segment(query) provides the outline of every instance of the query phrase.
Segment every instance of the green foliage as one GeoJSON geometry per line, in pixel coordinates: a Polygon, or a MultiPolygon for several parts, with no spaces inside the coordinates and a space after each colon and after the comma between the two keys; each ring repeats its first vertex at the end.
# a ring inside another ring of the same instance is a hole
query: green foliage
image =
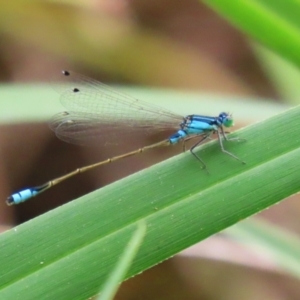
{"type": "Polygon", "coordinates": [[[203,171],[190,153],[184,153],[87,195],[2,234],[1,238],[0,277],[1,287],[0,294],[3,299],[17,299],[16,295],[22,295],[22,299],[32,299],[42,297],[46,299],[58,299],[63,298],[84,299],[97,293],[99,287],[118,259],[139,221],[144,220],[147,225],[145,240],[126,277],[130,277],[150,267],[182,250],[299,191],[299,167],[295,162],[300,155],[299,143],[300,129],[298,125],[299,108],[295,108],[268,120],[248,127],[233,134],[247,140],[241,143],[227,142],[225,148],[247,161],[245,166],[221,152],[217,142],[210,142],[200,149],[199,153],[209,167],[210,175],[203,171]]]}
{"type": "Polygon", "coordinates": [[[248,35],[292,62],[299,67],[300,65],[300,58],[299,54],[300,50],[300,17],[299,19],[300,3],[297,1],[293,1],[289,0],[285,1],[261,0],[255,0],[251,1],[245,0],[203,0],[206,4],[212,7],[233,23],[237,27],[248,34],[248,35]]]}

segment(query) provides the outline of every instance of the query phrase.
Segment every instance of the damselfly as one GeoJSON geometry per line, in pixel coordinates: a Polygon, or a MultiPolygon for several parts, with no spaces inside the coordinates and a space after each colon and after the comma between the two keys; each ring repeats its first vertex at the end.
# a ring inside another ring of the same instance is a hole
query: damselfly
{"type": "Polygon", "coordinates": [[[104,84],[84,76],[67,71],[61,73],[66,77],[70,78],[73,85],[64,91],[61,96],[61,103],[66,107],[68,111],[57,114],[50,120],[50,127],[60,139],[71,143],[84,145],[93,142],[99,136],[105,137],[109,140],[117,129],[129,129],[136,133],[141,130],[144,134],[173,128],[176,132],[163,141],[95,163],[75,170],[67,174],[35,187],[25,189],[13,194],[7,198],[7,204],[12,205],[22,203],[35,196],[73,176],[112,162],[127,157],[158,147],[176,144],[181,141],[184,143],[187,140],[198,137],[200,139],[189,149],[193,156],[206,168],[206,164],[193,150],[206,140],[210,138],[211,134],[216,133],[218,138],[219,144],[222,152],[243,163],[241,159],[224,149],[223,140],[233,140],[238,141],[243,140],[238,138],[228,138],[223,128],[233,126],[233,121],[232,116],[228,113],[222,112],[218,116],[214,117],[193,114],[185,117],[180,116],[161,108],[118,92],[110,88],[104,84]]]}

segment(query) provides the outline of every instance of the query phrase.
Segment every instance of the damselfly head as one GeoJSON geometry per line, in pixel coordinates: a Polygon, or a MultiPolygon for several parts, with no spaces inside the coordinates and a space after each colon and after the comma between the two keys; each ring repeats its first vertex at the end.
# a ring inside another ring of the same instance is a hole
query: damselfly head
{"type": "Polygon", "coordinates": [[[222,112],[219,116],[219,117],[222,121],[222,124],[226,127],[232,127],[234,124],[234,122],[231,114],[229,113],[222,112]]]}

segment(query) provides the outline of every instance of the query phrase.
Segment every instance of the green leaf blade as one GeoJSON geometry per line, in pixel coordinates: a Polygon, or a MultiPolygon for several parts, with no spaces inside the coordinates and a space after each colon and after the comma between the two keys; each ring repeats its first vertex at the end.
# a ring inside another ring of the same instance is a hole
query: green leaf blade
{"type": "Polygon", "coordinates": [[[218,0],[203,1],[216,10],[239,28],[274,51],[278,52],[279,54],[300,66],[300,59],[299,55],[300,47],[300,20],[298,13],[300,10],[300,3],[293,1],[281,1],[259,0],[250,1],[244,0],[242,1],[218,0]]]}
{"type": "Polygon", "coordinates": [[[78,199],[20,226],[2,235],[0,247],[2,255],[0,259],[1,268],[0,273],[0,295],[6,299],[12,299],[16,293],[22,294],[22,299],[30,299],[43,296],[43,299],[56,299],[63,298],[84,299],[97,293],[99,286],[105,279],[121,253],[140,220],[144,220],[147,225],[147,233],[143,244],[127,276],[132,276],[162,261],[184,249],[233,224],[299,191],[299,167],[298,163],[300,139],[300,129],[298,123],[300,108],[297,107],[267,120],[236,132],[232,136],[246,138],[247,142],[225,142],[225,148],[246,161],[246,166],[221,152],[218,143],[212,142],[202,146],[198,153],[209,167],[210,175],[201,170],[199,163],[188,152],[172,158],[78,199]]]}

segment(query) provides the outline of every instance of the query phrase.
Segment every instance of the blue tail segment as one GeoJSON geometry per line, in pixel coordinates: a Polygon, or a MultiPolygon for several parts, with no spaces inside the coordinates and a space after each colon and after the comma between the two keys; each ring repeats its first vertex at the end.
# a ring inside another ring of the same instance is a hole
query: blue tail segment
{"type": "Polygon", "coordinates": [[[48,183],[47,183],[40,186],[35,187],[22,190],[22,191],[15,193],[8,197],[6,201],[7,205],[11,206],[12,205],[16,205],[26,201],[31,198],[34,197],[44,191],[50,187],[48,183]]]}

